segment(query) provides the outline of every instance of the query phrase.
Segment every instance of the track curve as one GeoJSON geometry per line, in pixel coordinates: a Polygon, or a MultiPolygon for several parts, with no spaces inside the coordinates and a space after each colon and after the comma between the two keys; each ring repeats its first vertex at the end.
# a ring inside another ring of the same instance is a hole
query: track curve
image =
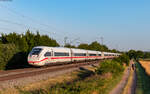
{"type": "Polygon", "coordinates": [[[0,72],[0,82],[10,80],[21,78],[27,77],[34,76],[47,73],[52,72],[56,72],[61,70],[68,69],[72,68],[79,67],[91,64],[94,64],[99,62],[102,60],[97,60],[99,61],[94,61],[88,62],[84,63],[86,62],[78,63],[70,64],[58,66],[53,66],[42,68],[32,68],[22,69],[7,71],[0,72]]]}

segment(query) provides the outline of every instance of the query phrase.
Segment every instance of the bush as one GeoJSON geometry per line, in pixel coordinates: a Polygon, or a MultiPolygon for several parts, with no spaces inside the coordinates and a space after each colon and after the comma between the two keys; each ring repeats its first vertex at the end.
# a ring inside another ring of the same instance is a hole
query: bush
{"type": "Polygon", "coordinates": [[[0,44],[0,70],[4,70],[13,69],[22,68],[29,67],[28,63],[27,62],[27,54],[20,51],[18,46],[17,48],[15,44],[0,44]]]}
{"type": "Polygon", "coordinates": [[[113,61],[116,61],[119,62],[122,66],[124,62],[126,65],[130,65],[129,64],[130,59],[128,55],[124,54],[123,54],[117,58],[113,59],[113,61]]]}
{"type": "Polygon", "coordinates": [[[4,70],[6,66],[9,61],[14,55],[15,54],[17,53],[17,47],[13,44],[0,44],[0,70],[4,70]]]}
{"type": "Polygon", "coordinates": [[[115,74],[113,73],[117,74],[121,72],[123,72],[124,69],[122,65],[118,62],[114,60],[110,61],[112,60],[108,60],[101,62],[99,66],[96,70],[96,73],[99,74],[110,73],[115,74]]]}
{"type": "Polygon", "coordinates": [[[33,47],[38,46],[53,46],[51,47],[59,46],[59,45],[56,40],[55,40],[51,38],[47,35],[40,35],[38,31],[36,34],[32,33],[28,30],[25,34],[18,34],[14,32],[14,33],[5,34],[1,34],[0,41],[1,45],[0,46],[0,70],[9,69],[13,69],[20,68],[29,67],[28,63],[27,62],[27,57],[28,53],[32,50],[33,47]]]}

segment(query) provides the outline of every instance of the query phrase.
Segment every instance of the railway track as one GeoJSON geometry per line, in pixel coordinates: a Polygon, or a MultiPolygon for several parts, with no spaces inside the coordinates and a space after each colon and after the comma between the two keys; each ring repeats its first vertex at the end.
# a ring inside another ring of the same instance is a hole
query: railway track
{"type": "Polygon", "coordinates": [[[53,66],[38,68],[33,68],[19,69],[15,70],[5,71],[0,72],[0,82],[4,81],[13,80],[15,79],[29,77],[34,76],[42,74],[45,74],[51,72],[55,72],[69,69],[74,68],[82,67],[83,66],[88,65],[95,64],[103,60],[98,60],[96,61],[87,62],[85,63],[86,62],[77,63],[69,64],[58,66],[53,66]]]}

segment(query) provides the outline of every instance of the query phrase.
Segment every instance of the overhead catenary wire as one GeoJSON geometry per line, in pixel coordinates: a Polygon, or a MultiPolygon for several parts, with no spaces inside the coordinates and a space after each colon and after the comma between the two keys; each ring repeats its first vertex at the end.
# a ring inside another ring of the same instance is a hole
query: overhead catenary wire
{"type": "Polygon", "coordinates": [[[47,30],[39,29],[34,27],[28,26],[27,25],[16,22],[11,21],[3,19],[0,19],[0,22],[5,22],[5,23],[17,25],[22,27],[25,28],[30,29],[28,28],[34,29],[38,31],[38,30],[47,32],[51,33],[55,33],[56,32],[45,31],[47,30]]]}
{"type": "Polygon", "coordinates": [[[50,25],[44,24],[46,23],[41,23],[41,22],[37,20],[25,15],[21,13],[20,13],[14,9],[8,7],[3,5],[0,5],[0,7],[2,7],[13,13],[17,15],[30,21],[31,22],[33,22],[42,26],[44,26],[48,28],[50,28],[56,31],[61,31],[59,30],[54,27],[50,25]]]}
{"type": "MultiPolygon", "coordinates": [[[[20,32],[18,30],[14,30],[9,28],[0,27],[0,31],[1,31],[5,30],[7,30],[11,32],[20,32]]],[[[0,32],[1,33],[0,34],[5,33],[6,32],[1,32],[3,33],[0,32]]]]}
{"type": "Polygon", "coordinates": [[[4,23],[14,24],[20,26],[24,28],[30,29],[34,29],[38,31],[38,30],[41,31],[47,32],[51,34],[58,35],[60,39],[61,36],[63,39],[63,36],[67,36],[68,35],[65,35],[69,33],[65,31],[65,33],[60,30],[59,30],[56,28],[48,24],[43,23],[39,21],[34,18],[27,16],[17,11],[13,8],[10,8],[4,5],[0,4],[0,7],[3,8],[4,8],[10,12],[22,18],[24,19],[22,20],[26,19],[26,20],[36,24],[37,25],[39,25],[43,27],[46,27],[54,31],[55,32],[48,31],[44,29],[42,29],[36,28],[32,26],[28,26],[24,24],[16,22],[13,22],[8,20],[0,19],[0,22],[6,22],[4,23]]]}
{"type": "MultiPolygon", "coordinates": [[[[2,22],[15,25],[20,26],[27,29],[36,29],[38,31],[39,30],[39,32],[44,31],[45,31],[45,30],[38,29],[34,27],[28,26],[27,25],[16,22],[11,21],[3,19],[0,19],[0,24],[2,22]]],[[[1,31],[6,30],[13,32],[21,32],[17,30],[13,30],[8,28],[2,28],[4,27],[1,28],[0,26],[0,29],[1,31]]],[[[49,34],[52,35],[59,35],[54,32],[46,31],[47,32],[51,33],[49,34]]],[[[53,36],[54,37],[51,36],[52,39],[56,39],[61,40],[63,39],[60,39],[60,37],[53,38],[55,37],[53,36]]],[[[22,33],[24,33],[23,31],[22,33]]],[[[3,33],[3,32],[2,31],[2,33],[3,33]]]]}
{"type": "MultiPolygon", "coordinates": [[[[21,13],[20,13],[14,9],[12,8],[10,8],[1,4],[0,3],[0,7],[4,8],[13,13],[14,14],[15,14],[23,18],[24,19],[30,20],[29,21],[37,24],[41,26],[44,26],[53,30],[54,31],[56,32],[51,32],[46,30],[40,29],[38,29],[39,30],[41,30],[47,32],[51,34],[54,33],[52,34],[64,36],[66,35],[63,35],[68,33],[65,31],[67,33],[62,32],[58,32],[62,30],[59,30],[54,27],[50,25],[45,24],[38,21],[37,20],[27,16],[21,13]]],[[[34,28],[30,26],[30,28],[34,29],[38,30],[37,29],[37,28],[34,28]]],[[[17,24],[23,26],[23,24],[22,24],[18,23],[20,24],[16,23],[18,24],[14,23],[17,25],[17,24]]],[[[6,22],[6,21],[5,20],[5,22],[6,22]]]]}
{"type": "MultiPolygon", "coordinates": [[[[40,32],[43,31],[51,33],[49,34],[51,35],[59,35],[54,32],[47,31],[40,29],[34,27],[28,26],[27,25],[16,22],[11,21],[3,19],[0,19],[0,24],[2,22],[15,25],[20,26],[27,29],[27,30],[30,29],[28,30],[33,29],[35,29],[40,32]]],[[[3,30],[7,30],[11,32],[21,32],[18,30],[14,30],[7,27],[8,28],[3,27],[0,27],[0,30],[3,31],[3,30]]],[[[54,36],[53,37],[51,36],[52,39],[56,39],[63,40],[59,38],[54,38],[54,36]]],[[[23,31],[22,33],[24,33],[23,31]]],[[[2,33],[3,33],[3,32],[2,31],[2,33]]]]}

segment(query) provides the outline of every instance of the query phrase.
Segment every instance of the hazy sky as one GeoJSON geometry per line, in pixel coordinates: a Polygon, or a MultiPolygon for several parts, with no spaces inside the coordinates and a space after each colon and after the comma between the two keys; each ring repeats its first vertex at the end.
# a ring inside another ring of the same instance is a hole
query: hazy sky
{"type": "Polygon", "coordinates": [[[63,44],[64,37],[68,37],[68,42],[75,40],[77,40],[71,43],[76,45],[80,43],[89,43],[96,40],[96,41],[101,42],[101,37],[103,37],[104,43],[110,48],[114,48],[120,50],[127,50],[132,49],[139,50],[150,51],[150,1],[148,0],[11,0],[0,0],[0,32],[10,33],[11,32],[24,33],[28,29],[32,30],[32,32],[36,32],[36,30],[39,30],[41,34],[47,34],[58,41],[59,43],[63,44]]]}

